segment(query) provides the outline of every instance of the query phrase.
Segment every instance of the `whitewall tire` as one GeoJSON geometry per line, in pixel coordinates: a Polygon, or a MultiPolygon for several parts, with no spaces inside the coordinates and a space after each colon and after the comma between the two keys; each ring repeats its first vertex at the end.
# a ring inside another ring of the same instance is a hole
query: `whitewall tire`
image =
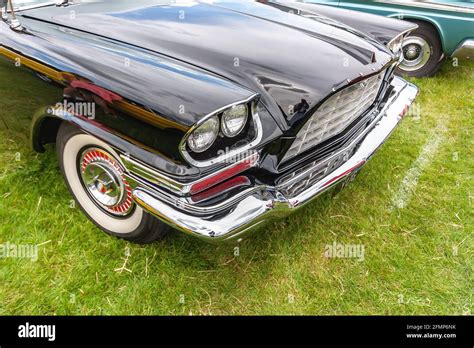
{"type": "Polygon", "coordinates": [[[116,153],[109,145],[98,139],[82,132],[77,128],[67,123],[63,123],[59,130],[57,138],[57,149],[61,170],[68,187],[76,202],[91,221],[108,234],[142,244],[152,242],[163,237],[169,230],[168,226],[144,211],[132,201],[131,189],[123,173],[122,167],[116,153]]]}

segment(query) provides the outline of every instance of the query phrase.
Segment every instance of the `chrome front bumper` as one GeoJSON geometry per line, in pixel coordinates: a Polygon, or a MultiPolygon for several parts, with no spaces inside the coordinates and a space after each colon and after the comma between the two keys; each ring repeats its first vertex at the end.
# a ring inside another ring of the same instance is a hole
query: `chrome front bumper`
{"type": "Polygon", "coordinates": [[[474,60],[474,39],[470,39],[466,40],[462,43],[459,46],[455,51],[452,56],[455,58],[470,60],[474,60]]]}
{"type": "MultiPolygon", "coordinates": [[[[392,82],[393,90],[391,96],[375,120],[376,124],[347,147],[353,146],[356,150],[348,160],[332,172],[293,197],[286,197],[281,185],[272,187],[266,186],[256,186],[237,196],[232,197],[225,202],[215,206],[202,208],[192,204],[182,198],[170,199],[139,185],[133,192],[133,196],[137,204],[166,223],[176,229],[209,241],[218,241],[240,239],[244,233],[256,227],[269,220],[279,217],[284,217],[342,181],[346,180],[357,172],[386,140],[399,123],[418,94],[417,87],[397,77],[392,82]]],[[[304,180],[308,172],[303,172],[291,180],[304,180]]],[[[340,152],[348,150],[342,148],[340,152]]]]}

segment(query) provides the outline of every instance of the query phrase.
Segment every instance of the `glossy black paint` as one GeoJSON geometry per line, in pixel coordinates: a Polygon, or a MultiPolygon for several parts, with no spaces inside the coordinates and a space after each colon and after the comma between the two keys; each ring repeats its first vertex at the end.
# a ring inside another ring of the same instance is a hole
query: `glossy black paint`
{"type": "Polygon", "coordinates": [[[416,29],[416,25],[406,21],[402,21],[391,18],[376,15],[368,13],[362,13],[345,9],[311,3],[282,0],[280,1],[276,0],[267,2],[272,6],[286,12],[292,12],[306,17],[324,21],[325,19],[320,17],[323,16],[336,21],[329,24],[339,26],[348,26],[368,36],[385,45],[401,33],[416,29]]]}
{"type": "MultiPolygon", "coordinates": [[[[333,26],[322,20],[309,20],[298,15],[292,16],[278,9],[251,1],[217,1],[213,3],[197,2],[182,5],[160,6],[154,1],[141,1],[135,5],[126,0],[115,0],[57,9],[53,12],[49,7],[25,12],[25,16],[53,23],[109,38],[164,55],[206,70],[233,82],[235,86],[244,86],[247,90],[260,93],[264,104],[283,130],[291,128],[293,123],[313,108],[334,89],[347,84],[347,80],[372,73],[372,68],[379,70],[392,58],[391,54],[381,45],[347,28],[333,26]],[[74,20],[70,19],[71,7],[75,12],[74,20]],[[374,52],[376,62],[372,63],[374,52]]],[[[170,104],[164,113],[173,111],[184,101],[171,99],[160,103],[170,104]]],[[[216,100],[223,98],[213,90],[204,91],[216,100]]],[[[227,104],[229,100],[221,100],[221,107],[227,104]]],[[[239,94],[234,101],[244,98],[239,94]]],[[[212,81],[212,85],[217,85],[217,81],[212,81]]],[[[185,120],[196,122],[194,118],[185,120]]]]}
{"type": "MultiPolygon", "coordinates": [[[[127,153],[175,178],[191,180],[217,168],[198,169],[187,163],[178,153],[178,144],[192,125],[214,111],[255,94],[260,95],[263,138],[259,148],[264,149],[263,170],[277,173],[282,153],[309,115],[329,96],[347,85],[379,71],[392,63],[395,58],[383,45],[349,27],[333,23],[326,18],[306,18],[300,15],[289,15],[284,9],[249,1],[188,2],[184,5],[161,6],[150,0],[136,1],[114,0],[79,4],[63,8],[52,6],[20,12],[18,16],[25,29],[22,33],[12,31],[6,23],[0,22],[0,43],[9,53],[2,53],[12,60],[12,53],[27,62],[26,66],[49,77],[73,99],[76,94],[97,100],[96,91],[118,99],[112,102],[100,97],[100,110],[95,120],[67,115],[62,118],[106,141],[123,153],[127,153]],[[72,82],[87,83],[92,89],[87,91],[71,88],[72,82]]],[[[53,137],[41,131],[57,126],[48,113],[40,112],[35,119],[32,134],[34,147],[38,150],[53,137]]]]}

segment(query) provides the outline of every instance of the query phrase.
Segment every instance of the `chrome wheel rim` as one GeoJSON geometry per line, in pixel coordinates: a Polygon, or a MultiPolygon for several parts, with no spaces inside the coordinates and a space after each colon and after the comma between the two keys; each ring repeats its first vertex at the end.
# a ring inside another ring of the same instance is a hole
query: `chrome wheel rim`
{"type": "Polygon", "coordinates": [[[418,70],[422,68],[427,64],[430,59],[432,54],[430,45],[426,40],[420,37],[414,36],[410,36],[403,41],[402,47],[403,59],[400,65],[400,69],[404,70],[409,72],[418,70]]]}
{"type": "Polygon", "coordinates": [[[132,191],[124,175],[125,174],[112,155],[99,148],[88,148],[82,152],[79,158],[79,166],[82,182],[85,189],[93,201],[106,212],[115,216],[122,217],[129,215],[133,208],[132,191]]]}

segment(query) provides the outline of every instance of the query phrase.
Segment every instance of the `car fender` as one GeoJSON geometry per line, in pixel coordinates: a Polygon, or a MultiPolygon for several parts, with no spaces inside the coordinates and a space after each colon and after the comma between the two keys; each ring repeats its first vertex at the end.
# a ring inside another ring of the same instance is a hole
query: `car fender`
{"type": "Polygon", "coordinates": [[[446,52],[446,35],[447,35],[443,28],[439,23],[439,22],[430,17],[419,14],[412,13],[404,14],[402,16],[399,14],[394,14],[396,13],[388,15],[388,17],[397,19],[406,20],[412,19],[426,22],[430,24],[437,30],[443,50],[443,52],[446,52]]]}

